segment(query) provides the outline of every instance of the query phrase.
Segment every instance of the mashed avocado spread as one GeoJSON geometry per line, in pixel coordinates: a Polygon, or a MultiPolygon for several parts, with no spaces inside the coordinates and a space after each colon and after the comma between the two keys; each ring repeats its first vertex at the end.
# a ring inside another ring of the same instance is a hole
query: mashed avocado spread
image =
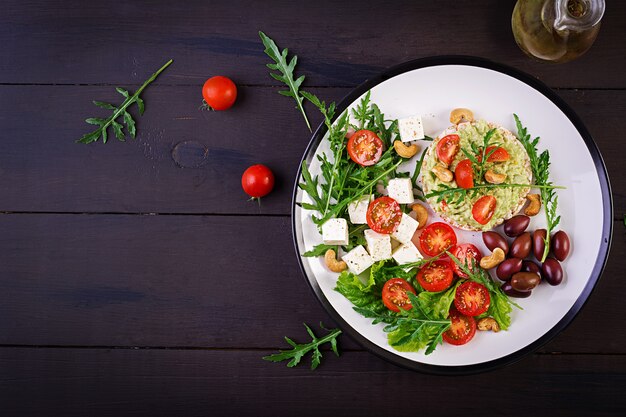
{"type": "MultiPolygon", "coordinates": [[[[466,198],[459,203],[445,202],[437,202],[437,197],[432,197],[428,201],[436,212],[459,227],[475,230],[488,230],[515,214],[530,188],[513,187],[479,190],[477,194],[466,198]],[[496,206],[494,214],[487,224],[482,225],[475,220],[472,215],[472,207],[476,200],[485,195],[493,195],[496,199],[496,206]]],[[[471,124],[467,123],[460,125],[456,131],[447,130],[446,134],[458,134],[461,148],[473,153],[471,143],[475,144],[477,148],[482,148],[484,135],[493,127],[498,128],[489,141],[489,145],[496,145],[505,149],[511,157],[505,162],[486,162],[485,167],[485,172],[490,169],[497,173],[503,173],[507,176],[505,182],[511,184],[531,184],[531,178],[528,155],[519,142],[512,133],[498,126],[480,120],[471,124]]],[[[437,191],[443,183],[431,171],[438,161],[436,150],[438,139],[431,146],[422,166],[422,179],[425,191],[430,192],[437,191]]],[[[459,162],[468,158],[460,149],[449,167],[453,173],[459,162]]],[[[483,184],[485,180],[474,178],[474,185],[483,184]]],[[[454,180],[446,185],[453,187],[459,187],[454,180]]]]}

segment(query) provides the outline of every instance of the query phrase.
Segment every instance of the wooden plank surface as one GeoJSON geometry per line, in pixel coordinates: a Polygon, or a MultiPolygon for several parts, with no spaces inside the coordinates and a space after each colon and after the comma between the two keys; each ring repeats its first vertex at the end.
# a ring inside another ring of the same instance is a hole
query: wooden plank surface
{"type": "Polygon", "coordinates": [[[587,55],[563,68],[531,61],[516,46],[511,30],[510,20],[514,2],[497,0],[462,2],[451,0],[432,2],[398,1],[384,7],[379,1],[339,2],[328,0],[310,2],[274,1],[268,4],[251,0],[238,1],[236,6],[229,0],[208,2],[200,0],[181,2],[124,1],[92,2],[60,0],[28,3],[12,0],[5,2],[0,22],[0,41],[4,54],[12,58],[0,61],[0,83],[140,83],[169,58],[175,58],[175,65],[163,75],[163,81],[172,84],[200,84],[211,74],[229,74],[240,84],[275,84],[263,69],[267,59],[263,54],[257,32],[261,29],[301,57],[300,70],[309,76],[309,85],[355,86],[387,67],[420,57],[449,54],[476,55],[511,65],[535,75],[554,87],[626,87],[623,70],[626,66],[626,46],[623,41],[625,33],[626,5],[622,2],[610,2],[597,42],[587,55]]]}
{"type": "MultiPolygon", "coordinates": [[[[293,248],[289,218],[236,216],[30,215],[0,215],[0,271],[3,299],[0,308],[0,345],[136,346],[237,348],[264,348],[281,346],[283,336],[304,337],[303,321],[313,325],[322,320],[329,325],[330,320],[309,289],[299,269],[293,248]]],[[[617,331],[607,338],[607,329],[621,328],[621,317],[614,312],[621,309],[623,298],[622,261],[626,256],[626,234],[618,223],[617,231],[606,271],[588,303],[569,328],[544,348],[545,352],[602,353],[626,353],[626,335],[617,331]]],[[[347,338],[342,337],[350,348],[359,348],[347,338]]]]}
{"type": "MultiPolygon", "coordinates": [[[[104,117],[107,112],[91,105],[91,100],[120,100],[113,87],[77,86],[0,86],[0,122],[8,139],[0,143],[0,211],[53,212],[198,213],[259,214],[290,214],[292,188],[299,162],[311,136],[301,116],[294,108],[291,99],[278,95],[273,87],[243,87],[240,101],[229,112],[204,112],[199,110],[200,90],[196,87],[153,86],[145,92],[146,114],[138,119],[139,133],[137,140],[121,143],[114,139],[105,145],[98,143],[86,145],[73,143],[91,128],[82,121],[88,117],[104,117]],[[276,189],[260,206],[248,203],[240,185],[241,173],[252,163],[265,163],[273,169],[277,177],[276,189]],[[24,122],[35,116],[37,123],[24,122]]],[[[622,119],[626,111],[626,90],[559,90],[558,94],[574,108],[593,135],[605,159],[612,182],[616,214],[626,213],[626,182],[620,172],[623,164],[622,119]]],[[[339,100],[351,90],[346,88],[312,89],[325,100],[339,100]]],[[[312,121],[319,122],[318,112],[309,109],[312,121]]]]}
{"type": "Polygon", "coordinates": [[[280,364],[270,364],[259,359],[269,351],[153,350],[105,349],[0,349],[0,390],[5,396],[0,402],[6,415],[119,416],[149,415],[220,416],[312,416],[399,415],[403,414],[440,415],[444,408],[446,415],[469,415],[490,413],[511,416],[548,415],[556,417],[577,415],[616,416],[626,413],[626,400],[622,394],[626,381],[626,357],[622,355],[533,355],[512,366],[486,374],[455,378],[431,376],[401,369],[365,352],[346,352],[338,359],[326,353],[325,363],[313,373],[306,367],[290,369],[280,364]]]}

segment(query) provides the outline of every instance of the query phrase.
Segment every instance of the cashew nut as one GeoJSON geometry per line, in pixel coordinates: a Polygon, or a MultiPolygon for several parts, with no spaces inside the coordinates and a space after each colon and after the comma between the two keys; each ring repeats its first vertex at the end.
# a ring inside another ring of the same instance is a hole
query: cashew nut
{"type": "Polygon", "coordinates": [[[524,209],[524,214],[528,216],[534,216],[538,214],[540,210],[541,206],[541,201],[540,194],[529,194],[525,197],[528,199],[529,203],[525,210],[524,209]]]}
{"type": "Polygon", "coordinates": [[[451,182],[453,178],[453,175],[451,171],[441,163],[437,163],[433,168],[432,171],[441,181],[446,182],[451,182]]]}
{"type": "Polygon", "coordinates": [[[332,249],[328,249],[325,254],[325,262],[328,268],[333,272],[340,272],[344,271],[347,267],[346,263],[343,261],[338,261],[336,258],[336,252],[332,249]]]}
{"type": "Polygon", "coordinates": [[[492,184],[500,184],[504,182],[507,176],[507,175],[503,173],[499,174],[490,169],[488,169],[484,176],[486,181],[492,184]]]}
{"type": "Polygon", "coordinates": [[[490,330],[494,332],[499,332],[500,328],[496,320],[490,317],[486,317],[479,319],[477,322],[477,326],[478,330],[484,331],[488,331],[490,330]]]}
{"type": "Polygon", "coordinates": [[[480,267],[487,270],[493,268],[497,266],[505,260],[505,255],[504,251],[500,248],[496,247],[491,255],[483,257],[480,261],[480,267]]]}
{"type": "Polygon", "coordinates": [[[459,124],[463,120],[470,122],[474,121],[474,117],[472,111],[466,108],[456,108],[451,111],[450,116],[450,120],[454,125],[459,124]]]}
{"type": "Polygon", "coordinates": [[[405,158],[411,158],[419,151],[419,147],[415,144],[409,146],[405,145],[402,141],[396,140],[393,145],[395,150],[400,157],[405,158]]]}
{"type": "Polygon", "coordinates": [[[416,220],[417,220],[419,224],[417,229],[421,229],[425,226],[428,219],[428,213],[426,209],[423,205],[417,203],[412,205],[412,209],[416,214],[416,220]]]}

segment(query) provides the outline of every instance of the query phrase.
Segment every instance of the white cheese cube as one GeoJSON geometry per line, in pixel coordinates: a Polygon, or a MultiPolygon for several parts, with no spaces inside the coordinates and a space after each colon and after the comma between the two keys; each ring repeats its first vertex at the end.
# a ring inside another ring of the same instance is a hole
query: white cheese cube
{"type": "Polygon", "coordinates": [[[374,262],[371,257],[363,246],[359,245],[352,250],[348,253],[343,256],[342,259],[347,265],[350,272],[356,275],[359,275],[372,265],[374,262]]]}
{"type": "Polygon", "coordinates": [[[381,234],[369,229],[364,231],[365,239],[367,243],[367,248],[370,255],[374,261],[378,261],[387,259],[391,258],[392,253],[391,244],[391,240],[390,235],[386,234],[381,234]]]}
{"type": "Polygon", "coordinates": [[[407,244],[411,242],[413,236],[419,225],[417,221],[410,216],[403,212],[401,221],[397,229],[391,235],[394,239],[404,244],[407,244]]]}
{"type": "MultiPolygon", "coordinates": [[[[408,244],[404,244],[400,246],[393,252],[392,256],[395,261],[400,265],[420,261],[423,257],[413,243],[409,242],[408,244]]],[[[407,270],[411,268],[406,268],[407,270]]]]}
{"type": "Polygon", "coordinates": [[[370,194],[371,195],[365,195],[354,201],[348,204],[348,210],[351,224],[367,224],[366,215],[369,204],[374,196],[370,194]]]}
{"type": "Polygon", "coordinates": [[[414,202],[413,190],[412,183],[410,178],[395,178],[390,180],[388,184],[387,189],[388,196],[394,199],[400,204],[410,204],[414,202]]]}
{"type": "Polygon", "coordinates": [[[398,124],[400,136],[402,142],[408,142],[425,138],[422,120],[421,116],[417,115],[414,116],[398,120],[398,124]]]}
{"type": "Polygon", "coordinates": [[[322,236],[324,244],[331,245],[348,245],[349,234],[347,220],[342,218],[333,218],[325,222],[322,226],[322,236]]]}

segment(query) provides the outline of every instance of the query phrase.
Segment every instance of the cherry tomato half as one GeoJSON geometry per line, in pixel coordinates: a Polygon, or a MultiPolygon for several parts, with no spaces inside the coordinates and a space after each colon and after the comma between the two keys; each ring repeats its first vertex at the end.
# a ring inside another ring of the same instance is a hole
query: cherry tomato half
{"type": "Polygon", "coordinates": [[[451,286],[453,279],[453,273],[452,268],[447,260],[440,259],[424,266],[420,269],[417,275],[417,280],[424,290],[432,292],[439,292],[445,290],[451,286]]]}
{"type": "Polygon", "coordinates": [[[242,176],[242,186],[244,191],[250,196],[254,198],[260,198],[270,193],[274,186],[274,176],[271,170],[267,166],[260,164],[251,166],[245,170],[242,176]]]}
{"type": "Polygon", "coordinates": [[[455,171],[455,179],[459,187],[467,189],[468,188],[472,188],[474,185],[474,174],[471,159],[464,159],[457,164],[455,171]]]}
{"type": "Polygon", "coordinates": [[[476,322],[473,317],[463,315],[453,308],[450,311],[449,317],[451,321],[451,326],[447,331],[443,333],[443,340],[452,345],[463,345],[470,341],[474,336],[476,332],[476,322]]]}
{"type": "Polygon", "coordinates": [[[347,145],[348,154],[354,162],[362,166],[371,166],[376,164],[380,160],[383,150],[383,142],[375,133],[369,130],[358,130],[349,139],[347,145]]]}
{"type": "MultiPolygon", "coordinates": [[[[479,249],[475,245],[468,243],[460,244],[456,246],[450,251],[452,255],[456,257],[462,264],[467,265],[469,269],[473,272],[472,265],[478,265],[482,259],[482,255],[479,249]]],[[[467,274],[463,272],[459,266],[454,262],[452,260],[452,266],[454,271],[459,277],[464,278],[468,278],[467,274]]]]}
{"type": "Polygon", "coordinates": [[[382,292],[382,300],[386,307],[392,311],[399,312],[401,308],[405,310],[409,310],[413,308],[407,295],[407,291],[416,294],[415,290],[406,280],[399,278],[392,278],[385,283],[382,292]]]}
{"type": "Polygon", "coordinates": [[[495,211],[497,202],[495,197],[490,195],[486,195],[478,199],[474,204],[472,208],[472,215],[475,220],[480,224],[484,225],[488,223],[492,217],[495,211]]]}
{"type": "MultiPolygon", "coordinates": [[[[503,147],[495,146],[488,146],[484,154],[489,155],[486,162],[503,162],[507,161],[510,157],[509,153],[503,147]]],[[[478,156],[478,161],[482,163],[482,151],[478,156]]]]}
{"type": "Polygon", "coordinates": [[[234,103],[237,96],[237,88],[233,81],[224,76],[215,76],[208,79],[203,85],[202,92],[203,97],[208,106],[214,110],[218,110],[219,111],[229,109],[234,103]]]}
{"type": "Polygon", "coordinates": [[[457,238],[455,232],[448,224],[441,222],[435,222],[425,228],[422,232],[419,238],[421,250],[428,256],[436,256],[453,246],[457,244],[457,238]]]}
{"type": "Polygon", "coordinates": [[[438,143],[436,150],[438,159],[442,161],[444,164],[449,165],[451,164],[459,150],[460,146],[460,137],[455,134],[444,136],[438,143]]]}
{"type": "Polygon", "coordinates": [[[402,211],[397,201],[392,198],[385,196],[373,200],[369,205],[366,215],[366,220],[369,227],[377,233],[388,234],[395,232],[401,221],[402,217],[402,211]]]}
{"type": "Polygon", "coordinates": [[[490,303],[490,296],[488,290],[484,285],[472,281],[461,284],[456,290],[454,304],[459,313],[468,316],[474,317],[482,314],[488,310],[490,303]]]}

